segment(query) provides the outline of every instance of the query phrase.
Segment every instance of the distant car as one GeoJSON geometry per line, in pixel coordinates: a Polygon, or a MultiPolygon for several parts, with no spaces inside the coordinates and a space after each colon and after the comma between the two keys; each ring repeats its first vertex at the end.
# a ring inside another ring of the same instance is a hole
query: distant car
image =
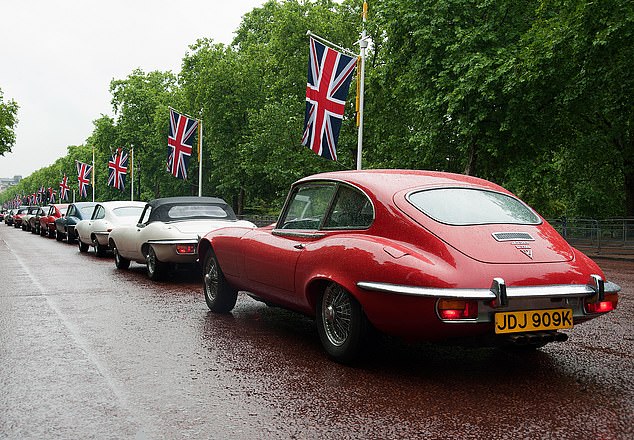
{"type": "Polygon", "coordinates": [[[237,219],[231,207],[223,199],[211,197],[172,197],[152,200],[145,207],[137,224],[115,226],[109,236],[109,244],[114,254],[116,268],[127,269],[132,261],[147,265],[147,272],[150,279],[155,280],[162,278],[165,274],[167,267],[170,263],[183,264],[192,264],[198,260],[197,246],[199,238],[211,230],[229,226],[238,226],[246,228],[255,228],[253,223],[237,219]]]}
{"type": "Polygon", "coordinates": [[[77,239],[75,229],[76,224],[81,220],[89,218],[93,213],[96,202],[76,202],[69,205],[65,215],[55,220],[56,235],[56,240],[59,241],[66,239],[68,243],[72,243],[77,239]]]}
{"type": "Polygon", "coordinates": [[[56,230],[55,221],[60,218],[66,213],[69,204],[50,204],[45,209],[45,214],[39,217],[39,222],[38,231],[41,236],[47,236],[51,238],[56,237],[56,230]]]}
{"type": "Polygon", "coordinates": [[[29,216],[27,230],[34,234],[40,234],[39,226],[40,228],[40,217],[45,216],[45,211],[43,207],[38,207],[38,208],[33,215],[29,216]]]}
{"type": "Polygon", "coordinates": [[[234,307],[238,291],[245,291],[268,304],[274,304],[315,317],[320,341],[330,357],[342,362],[352,361],[362,349],[369,329],[409,339],[428,340],[467,339],[531,350],[550,342],[567,340],[568,334],[558,332],[616,309],[620,287],[607,280],[597,264],[567,243],[542,217],[506,189],[485,180],[457,174],[408,170],[372,170],[325,173],[304,178],[293,185],[276,225],[255,229],[231,227],[210,232],[201,239],[198,250],[203,266],[204,297],[210,310],[224,314],[234,307]]]}
{"type": "Polygon", "coordinates": [[[145,202],[137,201],[107,201],[96,204],[90,219],[82,220],[76,224],[76,229],[78,240],[79,250],[83,253],[87,252],[90,246],[94,246],[97,255],[101,256],[105,255],[108,249],[108,237],[112,229],[117,225],[136,224],[146,204],[145,202]]]}
{"type": "Polygon", "coordinates": [[[1,209],[3,210],[0,210],[0,222],[3,222],[7,211],[5,209],[1,209]]]}
{"type": "Polygon", "coordinates": [[[4,220],[5,225],[10,226],[14,225],[13,224],[13,217],[14,215],[17,211],[17,209],[13,208],[11,209],[10,209],[5,213],[4,220]]]}
{"type": "Polygon", "coordinates": [[[36,208],[38,207],[25,206],[21,206],[23,207],[19,207],[16,213],[13,217],[13,226],[16,228],[20,228],[24,229],[23,224],[23,219],[25,215],[27,215],[31,208],[36,208]]]}

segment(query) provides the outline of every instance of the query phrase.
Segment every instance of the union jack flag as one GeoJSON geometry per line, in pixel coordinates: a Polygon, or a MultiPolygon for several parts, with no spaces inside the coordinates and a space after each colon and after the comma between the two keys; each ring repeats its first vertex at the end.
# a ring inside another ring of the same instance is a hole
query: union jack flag
{"type": "Polygon", "coordinates": [[[63,178],[59,185],[60,186],[60,190],[59,192],[60,196],[60,200],[68,200],[68,196],[69,188],[67,180],[67,176],[64,174],[63,178]]]}
{"type": "Polygon", "coordinates": [[[56,200],[55,197],[55,192],[53,188],[49,186],[48,191],[48,202],[52,204],[53,202],[54,204],[56,200]]]}
{"type": "Polygon", "coordinates": [[[118,148],[108,163],[109,170],[108,185],[120,190],[125,189],[125,180],[127,172],[128,154],[123,151],[122,148],[118,148]]]}
{"type": "Polygon", "coordinates": [[[81,197],[87,197],[87,187],[90,183],[90,175],[92,171],[92,166],[82,162],[76,161],[77,170],[78,174],[79,192],[81,197]]]}
{"type": "Polygon", "coordinates": [[[170,119],[168,141],[168,148],[167,171],[178,178],[187,180],[187,170],[189,158],[192,152],[193,135],[198,126],[198,121],[178,113],[170,108],[170,119]]]}
{"type": "Polygon", "coordinates": [[[310,37],[310,51],[308,67],[308,79],[306,91],[306,105],[304,129],[302,140],[302,144],[326,159],[337,160],[336,147],[345,108],[345,102],[356,63],[356,59],[341,53],[322,44],[310,37]]]}

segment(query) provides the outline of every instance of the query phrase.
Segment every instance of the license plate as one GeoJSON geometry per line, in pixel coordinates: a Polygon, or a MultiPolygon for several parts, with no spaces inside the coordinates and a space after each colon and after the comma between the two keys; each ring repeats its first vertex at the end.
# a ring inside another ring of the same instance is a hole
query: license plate
{"type": "Polygon", "coordinates": [[[547,310],[518,311],[508,312],[495,313],[495,334],[548,330],[568,329],[573,327],[573,318],[572,309],[551,309],[547,310]]]}

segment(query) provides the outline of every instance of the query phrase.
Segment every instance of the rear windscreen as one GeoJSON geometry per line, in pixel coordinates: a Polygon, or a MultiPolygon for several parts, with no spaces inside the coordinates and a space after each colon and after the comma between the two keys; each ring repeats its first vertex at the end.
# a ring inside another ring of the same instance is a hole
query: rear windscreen
{"type": "Polygon", "coordinates": [[[419,210],[436,221],[451,225],[505,224],[540,224],[541,220],[533,210],[519,200],[506,194],[478,189],[460,188],[439,188],[410,193],[407,198],[409,202],[419,210]]]}

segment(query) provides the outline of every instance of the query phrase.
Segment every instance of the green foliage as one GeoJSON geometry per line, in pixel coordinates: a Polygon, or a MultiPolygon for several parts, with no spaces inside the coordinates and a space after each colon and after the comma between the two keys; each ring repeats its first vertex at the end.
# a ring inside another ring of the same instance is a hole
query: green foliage
{"type": "MultiPolygon", "coordinates": [[[[522,2],[507,0],[371,0],[367,30],[373,41],[367,57],[363,168],[418,168],[472,174],[495,181],[515,192],[545,216],[634,216],[634,3],[617,1],[553,0],[522,2]]],[[[198,166],[195,153],[190,160],[189,181],[179,181],[165,171],[168,106],[203,120],[203,194],[220,196],[233,203],[239,213],[246,207],[268,212],[280,204],[291,182],[315,172],[355,168],[357,135],[354,119],[354,89],[349,99],[339,141],[337,163],[324,160],[300,145],[304,112],[309,30],[354,51],[361,27],[361,0],[270,0],[245,15],[230,46],[200,38],[183,57],[181,73],[134,71],[124,79],[112,81],[110,88],[115,117],[100,116],[85,146],[69,147],[68,155],[49,167],[36,172],[0,196],[2,202],[17,192],[27,193],[42,185],[57,185],[64,171],[76,185],[75,160],[89,161],[94,146],[97,169],[97,199],[126,198],[130,196],[106,186],[108,159],[116,147],[135,148],[135,199],[198,193],[198,166]]]]}
{"type": "Polygon", "coordinates": [[[17,103],[13,100],[5,102],[2,90],[0,88],[0,156],[3,156],[6,152],[10,152],[15,142],[15,133],[14,131],[18,121],[17,117],[18,107],[17,103]]]}

